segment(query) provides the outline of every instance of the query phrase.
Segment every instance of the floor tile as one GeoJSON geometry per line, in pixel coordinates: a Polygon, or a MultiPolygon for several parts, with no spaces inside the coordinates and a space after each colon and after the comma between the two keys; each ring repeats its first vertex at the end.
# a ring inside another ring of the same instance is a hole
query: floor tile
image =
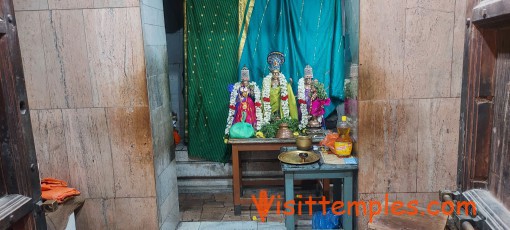
{"type": "Polygon", "coordinates": [[[200,220],[203,221],[221,221],[223,218],[226,212],[226,208],[205,208],[205,206],[200,217],[200,220]]]}
{"type": "Polygon", "coordinates": [[[182,215],[181,216],[181,221],[199,221],[201,216],[201,210],[190,210],[188,211],[184,211],[182,215]]]}

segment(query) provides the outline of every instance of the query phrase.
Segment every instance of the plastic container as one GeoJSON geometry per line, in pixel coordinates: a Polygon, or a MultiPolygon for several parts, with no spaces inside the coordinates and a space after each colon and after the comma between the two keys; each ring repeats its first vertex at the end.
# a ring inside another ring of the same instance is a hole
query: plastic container
{"type": "Polygon", "coordinates": [[[352,140],[350,136],[350,131],[351,127],[350,126],[347,122],[347,118],[346,116],[342,116],[342,118],[341,122],[337,125],[337,129],[339,136],[335,141],[335,149],[334,153],[340,156],[350,156],[352,151],[352,140]]]}

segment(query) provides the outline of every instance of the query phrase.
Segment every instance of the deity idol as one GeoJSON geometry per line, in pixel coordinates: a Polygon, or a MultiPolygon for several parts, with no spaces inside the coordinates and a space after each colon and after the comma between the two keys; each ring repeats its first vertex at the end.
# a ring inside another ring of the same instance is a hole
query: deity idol
{"type": "Polygon", "coordinates": [[[243,67],[241,71],[241,82],[235,83],[230,96],[229,115],[227,119],[227,124],[225,134],[229,134],[230,127],[234,124],[242,121],[243,113],[245,116],[245,122],[251,124],[255,130],[259,130],[262,124],[262,115],[260,97],[260,90],[256,83],[250,81],[249,71],[247,67],[243,67]]]}
{"type": "Polygon", "coordinates": [[[322,116],[325,112],[324,107],[330,104],[330,100],[327,96],[323,84],[318,82],[318,80],[313,78],[313,71],[311,66],[307,65],[304,70],[304,77],[299,80],[298,85],[298,102],[300,106],[300,125],[299,125],[301,129],[306,127],[315,128],[320,128],[322,121],[322,116]]]}
{"type": "Polygon", "coordinates": [[[255,105],[253,101],[254,94],[253,91],[254,91],[253,86],[250,86],[249,81],[249,71],[245,66],[241,71],[241,84],[238,90],[236,102],[235,116],[233,122],[234,124],[241,121],[243,112],[247,113],[246,114],[245,122],[249,123],[256,127],[256,116],[255,105]]]}
{"type": "Polygon", "coordinates": [[[264,119],[264,123],[269,123],[272,116],[274,119],[287,118],[289,117],[294,119],[298,119],[297,109],[295,99],[291,86],[287,81],[284,75],[280,71],[280,66],[284,63],[285,59],[283,54],[279,52],[273,52],[268,55],[267,61],[271,72],[263,80],[263,86],[262,90],[264,119]]]}
{"type": "Polygon", "coordinates": [[[311,102],[310,98],[311,94],[311,91],[313,87],[313,71],[311,66],[307,65],[304,70],[304,77],[298,81],[298,100],[299,108],[300,128],[302,129],[306,127],[311,117],[309,113],[311,106],[311,102]]]}

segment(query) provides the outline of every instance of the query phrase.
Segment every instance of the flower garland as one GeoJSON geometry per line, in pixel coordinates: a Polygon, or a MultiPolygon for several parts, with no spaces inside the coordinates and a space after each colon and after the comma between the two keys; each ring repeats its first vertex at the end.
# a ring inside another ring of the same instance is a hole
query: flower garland
{"type": "Polygon", "coordinates": [[[309,116],[306,99],[305,96],[305,89],[304,78],[301,78],[298,82],[298,102],[300,106],[301,116],[301,120],[299,125],[299,129],[302,129],[306,128],[309,121],[309,116]]]}
{"type": "Polygon", "coordinates": [[[256,110],[256,118],[257,122],[256,126],[256,130],[260,130],[263,124],[263,116],[261,106],[261,94],[260,89],[255,82],[250,82],[250,86],[253,86],[255,102],[254,102],[256,110]]]}
{"type": "MultiPolygon", "coordinates": [[[[262,103],[264,111],[264,116],[263,120],[264,124],[268,124],[270,122],[271,116],[270,94],[271,84],[271,80],[272,76],[271,75],[267,75],[263,80],[263,88],[262,95],[263,99],[262,103]]],[[[283,115],[282,119],[283,118],[289,117],[290,109],[289,111],[288,96],[287,85],[287,81],[285,77],[281,72],[279,75],[280,92],[280,96],[283,115]]]]}
{"type": "MultiPolygon", "coordinates": [[[[235,111],[239,88],[241,87],[241,83],[239,82],[234,85],[234,86],[230,96],[229,113],[227,118],[227,122],[225,130],[225,135],[228,135],[233,122],[234,118],[235,111]]],[[[263,119],[261,108],[261,100],[260,102],[261,97],[260,90],[256,83],[254,82],[250,82],[249,85],[253,88],[255,100],[256,116],[257,121],[256,128],[259,131],[263,124],[262,118],[263,119]]]]}
{"type": "Polygon", "coordinates": [[[262,102],[264,114],[263,115],[263,124],[269,124],[271,114],[270,97],[269,99],[271,84],[271,77],[265,77],[263,80],[263,85],[262,92],[263,102],[262,102]]]}

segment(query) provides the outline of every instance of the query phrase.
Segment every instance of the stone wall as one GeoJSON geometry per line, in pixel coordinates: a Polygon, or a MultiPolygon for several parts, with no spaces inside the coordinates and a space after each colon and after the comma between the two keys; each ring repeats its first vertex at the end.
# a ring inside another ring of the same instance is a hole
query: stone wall
{"type": "MultiPolygon", "coordinates": [[[[383,199],[385,194],[389,193],[390,200],[398,199],[404,201],[417,199],[423,207],[429,200],[437,200],[439,189],[456,189],[457,156],[459,128],[461,83],[465,21],[465,0],[434,0],[430,1],[410,0],[381,1],[377,0],[360,0],[360,56],[359,97],[359,151],[360,165],[358,187],[360,200],[383,199]]],[[[359,229],[366,229],[367,218],[360,218],[359,229]]]]}
{"type": "Polygon", "coordinates": [[[168,56],[173,54],[167,54],[167,43],[164,23],[163,0],[143,0],[140,2],[142,21],[142,25],[146,65],[147,87],[149,98],[154,155],[154,168],[156,176],[156,189],[159,225],[160,229],[175,229],[180,220],[179,211],[177,182],[175,152],[175,147],[173,144],[173,131],[171,107],[170,85],[176,83],[169,83],[168,72],[168,56]]]}
{"type": "MultiPolygon", "coordinates": [[[[70,186],[78,188],[87,200],[77,216],[77,226],[81,229],[158,229],[167,216],[157,218],[163,204],[176,208],[176,201],[167,198],[164,204],[156,189],[162,174],[175,174],[171,161],[162,166],[153,163],[165,162],[159,156],[170,155],[170,151],[158,149],[160,142],[169,142],[159,130],[151,131],[151,120],[164,121],[157,116],[152,89],[148,91],[153,79],[146,76],[153,68],[148,66],[146,75],[146,59],[152,55],[145,55],[143,42],[150,37],[142,37],[141,3],[137,0],[97,0],[93,1],[22,0],[14,1],[30,108],[32,112],[32,124],[41,177],[54,177],[68,181],[70,186]]],[[[165,185],[165,191],[175,188],[175,184],[165,185]]],[[[160,107],[164,107],[166,98],[162,98],[160,107]]],[[[144,21],[144,28],[151,22],[144,21]]],[[[155,63],[147,59],[147,64],[155,63]]],[[[153,44],[151,40],[145,43],[153,44]]]]}

